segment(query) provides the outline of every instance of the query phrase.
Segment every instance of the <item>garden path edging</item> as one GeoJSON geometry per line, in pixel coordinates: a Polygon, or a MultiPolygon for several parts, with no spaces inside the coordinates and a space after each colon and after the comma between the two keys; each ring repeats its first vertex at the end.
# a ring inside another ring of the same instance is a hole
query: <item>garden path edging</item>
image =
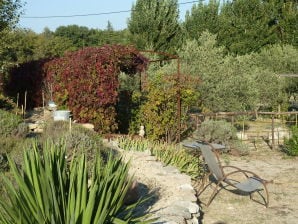
{"type": "Polygon", "coordinates": [[[164,166],[161,162],[157,161],[155,157],[151,155],[149,151],[145,152],[133,151],[129,151],[118,148],[117,143],[115,142],[110,142],[114,148],[121,152],[123,158],[126,162],[130,161],[130,172],[134,177],[137,182],[146,185],[151,190],[158,194],[158,199],[151,204],[148,210],[152,217],[157,217],[158,219],[154,224],[199,224],[200,208],[197,202],[197,198],[195,195],[195,191],[191,184],[191,177],[182,173],[176,168],[172,166],[164,166]]]}

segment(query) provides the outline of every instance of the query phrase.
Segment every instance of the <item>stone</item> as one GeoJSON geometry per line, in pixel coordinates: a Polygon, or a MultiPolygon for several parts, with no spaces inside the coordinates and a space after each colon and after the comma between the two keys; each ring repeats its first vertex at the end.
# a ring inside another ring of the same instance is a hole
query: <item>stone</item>
{"type": "Polygon", "coordinates": [[[37,133],[42,133],[43,131],[43,129],[38,127],[39,128],[34,129],[34,132],[37,133]]]}
{"type": "Polygon", "coordinates": [[[170,206],[164,209],[163,214],[169,216],[173,216],[182,217],[186,219],[191,219],[192,217],[188,210],[189,209],[185,207],[185,206],[181,204],[181,205],[176,204],[171,206],[170,206]]]}
{"type": "Polygon", "coordinates": [[[179,190],[194,190],[192,186],[189,184],[184,184],[179,186],[179,190]]]}
{"type": "Polygon", "coordinates": [[[199,224],[199,222],[197,218],[195,217],[191,218],[193,219],[187,220],[186,219],[186,223],[189,224],[199,224]]]}
{"type": "Polygon", "coordinates": [[[90,123],[82,123],[81,126],[88,129],[93,130],[94,130],[94,125],[90,123]]]}
{"type": "Polygon", "coordinates": [[[33,131],[39,126],[37,124],[33,123],[28,123],[28,126],[29,130],[33,131]]]}
{"type": "Polygon", "coordinates": [[[191,214],[195,214],[199,213],[200,209],[200,208],[197,204],[193,203],[191,203],[188,205],[188,209],[191,214]]]}

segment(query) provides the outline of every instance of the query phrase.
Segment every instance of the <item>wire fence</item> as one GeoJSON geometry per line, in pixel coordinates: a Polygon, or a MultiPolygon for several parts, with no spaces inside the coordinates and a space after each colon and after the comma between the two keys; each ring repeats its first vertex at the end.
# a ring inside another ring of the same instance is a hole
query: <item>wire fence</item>
{"type": "Polygon", "coordinates": [[[271,149],[275,149],[279,146],[283,145],[285,139],[289,139],[291,136],[291,126],[298,126],[298,111],[291,112],[229,112],[207,113],[201,113],[191,114],[192,121],[198,129],[201,123],[206,120],[225,120],[229,122],[238,129],[237,134],[238,138],[244,142],[249,143],[256,145],[256,143],[266,143],[271,149]]]}

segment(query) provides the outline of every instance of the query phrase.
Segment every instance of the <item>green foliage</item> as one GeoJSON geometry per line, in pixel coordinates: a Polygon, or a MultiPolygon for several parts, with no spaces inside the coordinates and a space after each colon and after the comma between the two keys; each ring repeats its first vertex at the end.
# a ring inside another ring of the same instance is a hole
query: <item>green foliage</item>
{"type": "Polygon", "coordinates": [[[291,156],[298,156],[298,128],[297,126],[293,126],[291,129],[292,136],[288,139],[285,139],[285,144],[284,142],[285,149],[284,149],[287,154],[291,156]]]}
{"type": "Polygon", "coordinates": [[[195,39],[205,31],[209,31],[209,32],[214,34],[218,33],[218,32],[220,28],[219,23],[219,19],[220,1],[216,0],[209,0],[208,3],[203,3],[203,1],[201,1],[197,4],[193,5],[190,12],[188,10],[185,17],[185,21],[184,25],[186,30],[188,39],[195,39]]]}
{"type": "Polygon", "coordinates": [[[246,55],[234,57],[230,55],[224,56],[224,49],[220,47],[216,47],[217,43],[216,36],[205,31],[199,38],[199,41],[187,41],[185,46],[179,51],[179,55],[183,60],[182,71],[196,77],[200,78],[201,81],[197,88],[201,96],[201,110],[206,112],[231,111],[239,111],[256,110],[261,106],[265,106],[269,108],[277,110],[278,104],[285,102],[284,86],[282,80],[271,70],[269,64],[265,67],[261,66],[262,57],[257,54],[246,55]]]}
{"type": "Polygon", "coordinates": [[[259,51],[263,46],[270,44],[276,43],[278,40],[277,35],[274,31],[275,23],[271,23],[271,14],[272,10],[270,6],[266,1],[254,0],[247,1],[245,0],[236,0],[238,1],[227,2],[223,5],[220,17],[220,23],[221,29],[219,32],[219,43],[227,47],[229,52],[242,55],[247,53],[259,51]]]}
{"type": "Polygon", "coordinates": [[[3,0],[5,1],[1,1],[0,8],[0,33],[5,29],[13,27],[18,21],[20,14],[20,9],[22,5],[21,1],[19,0],[3,0]]]}
{"type": "Polygon", "coordinates": [[[89,27],[75,25],[61,26],[58,27],[53,34],[55,38],[62,38],[67,40],[71,42],[73,47],[79,49],[84,47],[97,46],[101,46],[107,44],[119,44],[128,45],[129,43],[128,31],[126,30],[115,31],[112,26],[112,24],[108,21],[106,30],[92,29],[87,28],[89,27]]]}
{"type": "Polygon", "coordinates": [[[208,142],[212,142],[222,144],[229,146],[229,141],[237,139],[236,134],[236,128],[234,127],[229,123],[223,120],[215,121],[217,120],[208,120],[203,122],[202,122],[200,126],[196,132],[195,131],[194,136],[196,139],[203,140],[208,142]]]}
{"type": "Polygon", "coordinates": [[[276,0],[270,0],[272,1],[267,1],[269,2],[269,6],[271,10],[271,18],[273,18],[271,22],[275,24],[274,29],[278,36],[279,42],[277,43],[288,44],[292,45],[296,47],[298,46],[298,29],[297,25],[298,15],[298,4],[297,0],[288,0],[284,1],[276,0]]]}
{"type": "Polygon", "coordinates": [[[84,42],[88,43],[89,30],[88,27],[75,25],[70,25],[68,26],[59,26],[55,31],[55,36],[63,37],[68,39],[72,41],[72,43],[77,49],[82,48],[86,46],[89,46],[84,42]]]}
{"type": "MultiPolygon", "coordinates": [[[[9,167],[7,157],[5,154],[1,153],[0,154],[0,172],[3,172],[8,171],[9,167]]],[[[1,191],[1,184],[0,186],[0,193],[1,191]]]]}
{"type": "Polygon", "coordinates": [[[202,1],[193,5],[191,11],[186,13],[184,27],[187,33],[189,39],[197,39],[203,32],[207,30],[212,33],[218,35],[217,40],[219,45],[226,47],[225,53],[232,54],[242,55],[254,52],[258,52],[265,46],[273,44],[289,44],[296,47],[298,42],[297,34],[298,30],[297,24],[298,14],[298,4],[296,0],[289,0],[285,1],[275,0],[264,1],[260,0],[242,0],[224,1],[212,0],[205,3],[202,1]]]}
{"type": "Polygon", "coordinates": [[[166,165],[170,165],[174,166],[178,168],[180,172],[185,173],[194,179],[197,179],[202,173],[202,165],[198,158],[194,158],[195,156],[188,151],[176,145],[170,144],[172,145],[170,145],[163,143],[164,144],[155,145],[155,146],[152,150],[153,154],[158,160],[163,162],[166,165]]]}
{"type": "Polygon", "coordinates": [[[93,131],[83,127],[77,124],[72,124],[71,130],[69,130],[69,122],[61,121],[55,121],[53,122],[49,122],[44,126],[44,130],[39,140],[42,143],[50,139],[51,141],[58,142],[64,141],[67,155],[68,158],[74,157],[76,153],[84,153],[89,161],[93,161],[99,152],[105,158],[107,153],[103,146],[101,136],[97,133],[93,131]]]}
{"type": "Polygon", "coordinates": [[[41,155],[36,144],[31,150],[24,151],[24,163],[23,170],[18,169],[10,157],[9,162],[15,183],[5,177],[4,178],[8,201],[2,198],[0,202],[1,210],[1,214],[0,219],[1,223],[84,223],[142,223],[143,217],[135,217],[133,212],[139,202],[130,206],[126,207],[123,202],[131,182],[131,178],[128,175],[128,165],[122,163],[121,158],[113,157],[110,155],[106,164],[101,161],[100,157],[97,157],[93,164],[93,169],[92,173],[88,173],[86,156],[82,155],[74,159],[68,164],[65,158],[65,144],[48,142],[43,145],[41,155]]]}
{"type": "Polygon", "coordinates": [[[191,154],[186,150],[174,144],[170,144],[150,141],[145,139],[134,139],[127,137],[121,137],[117,139],[120,148],[125,150],[142,151],[142,152],[146,151],[150,151],[152,155],[156,156],[157,160],[161,161],[166,165],[171,165],[177,167],[180,172],[185,173],[195,179],[201,175],[202,169],[201,162],[194,158],[194,155],[191,154]]]}
{"type": "MultiPolygon", "coordinates": [[[[262,50],[259,54],[255,55],[255,61],[261,68],[266,69],[270,69],[274,73],[278,75],[283,74],[298,74],[298,49],[290,45],[281,45],[277,44],[275,45],[269,46],[262,49],[262,50]]],[[[297,78],[282,77],[278,80],[284,88],[278,93],[287,93],[289,96],[297,94],[298,90],[298,82],[297,78]]]]}
{"type": "Polygon", "coordinates": [[[15,132],[13,131],[17,131],[18,127],[22,121],[21,117],[19,116],[4,110],[0,109],[0,137],[6,137],[10,136],[15,132]]]}
{"type": "Polygon", "coordinates": [[[173,74],[169,76],[165,67],[165,71],[161,70],[152,73],[148,82],[148,88],[144,94],[145,98],[144,102],[141,106],[138,115],[139,121],[139,125],[144,124],[146,131],[146,136],[152,140],[162,140],[169,142],[177,141],[177,136],[189,128],[185,125],[188,120],[188,112],[191,106],[195,104],[198,98],[198,94],[193,87],[194,80],[187,80],[185,76],[181,75],[180,80],[180,87],[177,82],[177,76],[173,74]],[[179,131],[178,123],[178,94],[180,94],[181,104],[181,123],[184,128],[179,131]]]}
{"type": "MultiPolygon", "coordinates": [[[[128,134],[129,130],[133,130],[132,125],[131,121],[136,118],[134,115],[140,104],[140,98],[135,96],[141,96],[140,87],[140,75],[132,76],[124,73],[120,73],[119,78],[120,85],[119,88],[119,98],[116,107],[117,115],[118,131],[123,134],[128,134]]],[[[136,127],[136,132],[137,130],[140,127],[136,127]]],[[[133,131],[131,132],[134,133],[133,131]]]]}
{"type": "MultiPolygon", "coordinates": [[[[0,45],[0,58],[3,58],[1,69],[2,72],[8,72],[11,67],[17,66],[21,64],[36,60],[61,56],[66,52],[64,51],[70,51],[75,49],[71,44],[70,40],[60,37],[53,36],[50,32],[45,32],[41,34],[35,34],[32,30],[22,29],[15,29],[11,31],[7,31],[4,35],[0,37],[1,40],[0,45]]],[[[36,71],[36,67],[31,69],[36,71]]]]}
{"type": "Polygon", "coordinates": [[[234,140],[229,142],[229,146],[231,150],[230,152],[235,154],[237,153],[241,156],[245,156],[249,154],[249,146],[240,140],[234,140]]]}
{"type": "Polygon", "coordinates": [[[153,142],[146,139],[135,138],[125,137],[119,137],[118,139],[117,137],[117,142],[120,148],[125,150],[129,150],[143,152],[148,150],[152,153],[153,142]]]}
{"type": "Polygon", "coordinates": [[[179,44],[179,36],[181,32],[181,29],[178,22],[179,18],[178,4],[176,0],[161,0],[157,1],[153,0],[137,0],[134,6],[132,6],[132,10],[131,17],[128,22],[128,29],[132,35],[133,41],[138,48],[143,50],[148,49],[156,51],[160,51],[169,53],[173,53],[175,49],[179,44]]]}
{"type": "Polygon", "coordinates": [[[16,110],[16,105],[11,98],[4,96],[1,92],[0,94],[0,108],[1,110],[5,110],[9,111],[16,110]]]}

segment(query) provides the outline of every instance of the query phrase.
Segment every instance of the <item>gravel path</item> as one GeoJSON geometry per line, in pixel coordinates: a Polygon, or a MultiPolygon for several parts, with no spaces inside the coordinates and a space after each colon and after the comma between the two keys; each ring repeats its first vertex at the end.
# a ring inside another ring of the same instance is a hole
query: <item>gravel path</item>
{"type": "Polygon", "coordinates": [[[196,202],[197,200],[194,189],[191,185],[191,179],[188,175],[182,174],[174,167],[170,166],[165,166],[160,162],[156,161],[155,157],[146,152],[122,151],[121,152],[125,160],[130,162],[130,172],[139,183],[141,183],[140,187],[142,192],[146,194],[153,194],[154,196],[147,206],[142,209],[147,209],[147,212],[151,213],[152,217],[158,217],[159,219],[156,223],[175,223],[179,224],[186,223],[198,223],[199,213],[200,212],[199,207],[196,202]]]}

